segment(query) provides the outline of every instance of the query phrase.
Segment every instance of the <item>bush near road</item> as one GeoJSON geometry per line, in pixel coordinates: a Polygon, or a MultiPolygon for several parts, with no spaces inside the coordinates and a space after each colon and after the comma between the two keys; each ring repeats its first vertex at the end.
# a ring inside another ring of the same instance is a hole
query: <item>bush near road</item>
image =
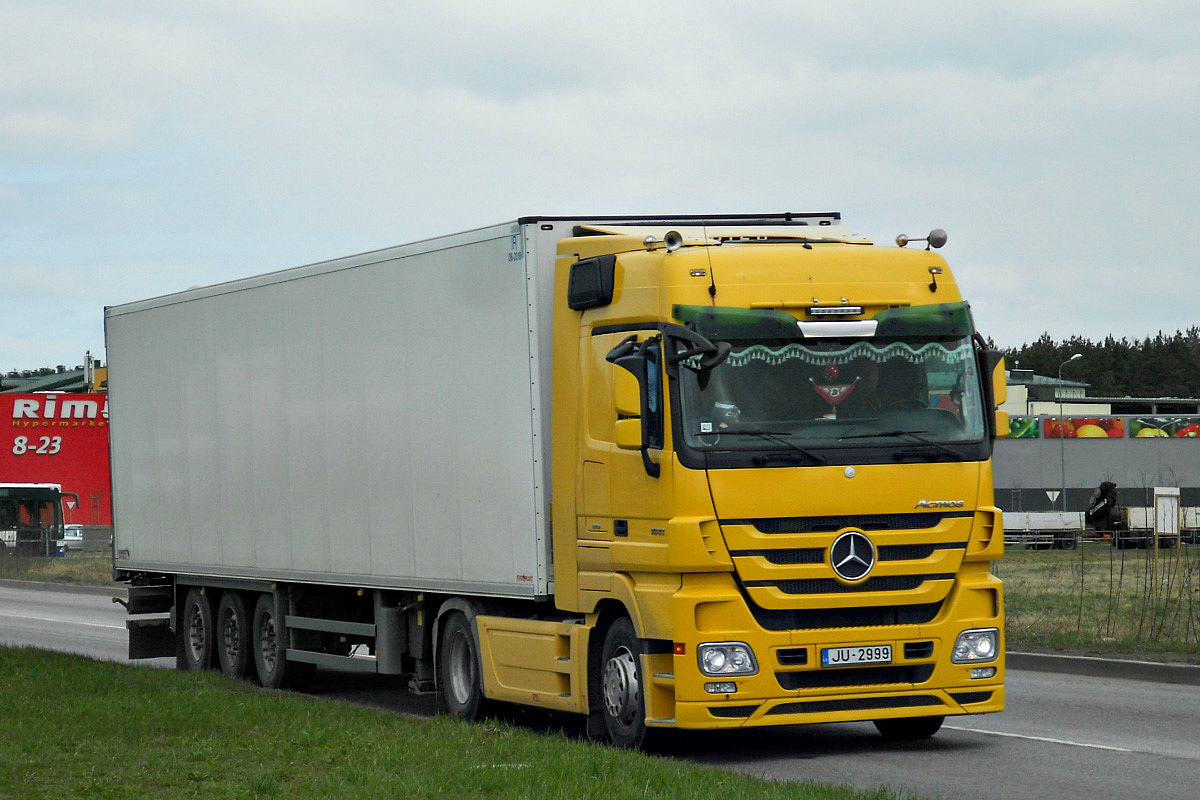
{"type": "Polygon", "coordinates": [[[56,798],[284,798],[291,800],[342,798],[502,798],[508,800],[523,798],[737,798],[741,800],[895,800],[891,792],[862,793],[838,787],[772,782],[681,762],[570,740],[560,735],[536,735],[497,722],[468,724],[444,717],[425,719],[288,692],[268,691],[212,673],[186,673],[95,662],[74,656],[0,647],[0,736],[5,752],[0,762],[0,797],[33,800],[56,798]]]}
{"type": "Polygon", "coordinates": [[[0,579],[25,580],[52,583],[116,587],[125,585],[112,582],[112,559],[110,555],[76,554],[60,557],[8,556],[0,552],[0,579]]]}

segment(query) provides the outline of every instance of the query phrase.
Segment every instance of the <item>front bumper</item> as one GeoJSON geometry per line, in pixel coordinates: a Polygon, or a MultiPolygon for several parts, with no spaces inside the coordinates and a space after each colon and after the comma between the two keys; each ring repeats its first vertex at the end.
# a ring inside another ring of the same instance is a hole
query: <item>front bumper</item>
{"type": "Polygon", "coordinates": [[[966,567],[957,577],[954,587],[928,623],[773,631],[759,627],[730,575],[689,575],[671,601],[675,631],[689,631],[674,642],[676,652],[644,655],[648,725],[688,728],[724,728],[872,720],[887,718],[991,713],[1004,710],[1004,654],[1001,583],[982,568],[966,567]],[[755,675],[711,677],[702,674],[695,654],[701,642],[741,641],[753,648],[759,669],[755,675]],[[970,628],[1000,628],[1000,646],[995,660],[984,663],[952,664],[950,655],[958,634],[970,628]],[[893,659],[886,663],[825,668],[820,664],[822,647],[873,647],[890,644],[893,659]],[[708,694],[704,684],[719,681],[736,685],[735,693],[708,694]],[[994,675],[972,678],[972,668],[995,668],[994,675]]]}

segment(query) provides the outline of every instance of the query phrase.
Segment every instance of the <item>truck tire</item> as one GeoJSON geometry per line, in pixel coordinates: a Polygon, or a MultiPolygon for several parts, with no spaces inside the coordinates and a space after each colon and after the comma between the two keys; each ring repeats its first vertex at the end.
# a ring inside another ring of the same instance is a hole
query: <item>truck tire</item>
{"type": "Polygon", "coordinates": [[[886,739],[894,741],[912,741],[932,737],[940,728],[944,721],[944,716],[887,719],[875,720],[874,725],[882,736],[886,739]]]}
{"type": "Polygon", "coordinates": [[[215,639],[212,609],[208,599],[200,588],[194,587],[189,590],[186,596],[179,626],[178,635],[181,646],[182,666],[186,671],[197,671],[209,669],[213,666],[214,644],[215,639]]]}
{"type": "Polygon", "coordinates": [[[276,597],[272,594],[260,594],[257,600],[253,617],[251,647],[257,676],[263,688],[278,689],[283,687],[287,676],[287,664],[286,659],[287,639],[286,630],[277,608],[276,597]]]}
{"type": "Polygon", "coordinates": [[[1070,551],[1077,549],[1078,543],[1078,538],[1075,531],[1062,531],[1054,533],[1053,544],[1053,549],[1070,551]]]}
{"type": "Polygon", "coordinates": [[[599,686],[604,724],[609,740],[617,747],[636,749],[646,747],[649,734],[645,721],[644,680],[641,658],[642,646],[628,617],[619,617],[606,631],[599,664],[599,675],[595,677],[599,686]]]}
{"type": "Polygon", "coordinates": [[[471,626],[462,612],[454,611],[447,614],[440,623],[440,636],[437,667],[438,671],[439,705],[442,711],[464,720],[476,720],[485,715],[487,704],[484,696],[475,636],[471,626]]]}
{"type": "Polygon", "coordinates": [[[248,675],[251,658],[251,624],[241,594],[233,590],[225,590],[218,605],[215,628],[217,658],[222,672],[228,676],[240,679],[248,675]]]}

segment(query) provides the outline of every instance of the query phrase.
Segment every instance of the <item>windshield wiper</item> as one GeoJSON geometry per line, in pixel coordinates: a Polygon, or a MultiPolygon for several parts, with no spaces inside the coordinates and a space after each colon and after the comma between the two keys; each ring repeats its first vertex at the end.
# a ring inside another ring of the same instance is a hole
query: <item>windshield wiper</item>
{"type": "MultiPolygon", "coordinates": [[[[959,453],[942,443],[925,438],[922,434],[927,434],[931,432],[924,430],[918,431],[896,430],[891,430],[844,436],[839,437],[839,441],[873,438],[907,437],[922,445],[935,448],[949,455],[959,461],[963,460],[959,453]]],[[[895,456],[900,457],[903,453],[898,452],[895,456]]]]}
{"type": "Polygon", "coordinates": [[[786,432],[749,429],[751,430],[741,429],[718,431],[719,435],[736,435],[757,436],[769,441],[782,445],[818,463],[825,464],[828,460],[822,456],[799,447],[788,439],[786,432]]]}

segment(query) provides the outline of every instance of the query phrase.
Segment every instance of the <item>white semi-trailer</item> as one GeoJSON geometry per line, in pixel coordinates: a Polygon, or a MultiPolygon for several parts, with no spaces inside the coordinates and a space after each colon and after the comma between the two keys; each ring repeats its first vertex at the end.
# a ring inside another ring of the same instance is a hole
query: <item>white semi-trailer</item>
{"type": "Polygon", "coordinates": [[[931,736],[947,715],[995,712],[1003,708],[1002,588],[988,568],[1004,549],[1001,519],[991,491],[993,437],[1005,432],[1003,363],[983,346],[944,259],[927,248],[880,247],[843,229],[837,213],[748,216],[597,218],[538,217],[115,307],[106,311],[117,577],[130,582],[130,657],[174,654],[184,669],[219,668],[275,687],[313,667],[407,675],[417,691],[437,690],[446,709],[470,719],[492,699],[587,714],[591,730],[633,747],[662,728],[722,728],[870,719],[889,737],[931,736]]]}

